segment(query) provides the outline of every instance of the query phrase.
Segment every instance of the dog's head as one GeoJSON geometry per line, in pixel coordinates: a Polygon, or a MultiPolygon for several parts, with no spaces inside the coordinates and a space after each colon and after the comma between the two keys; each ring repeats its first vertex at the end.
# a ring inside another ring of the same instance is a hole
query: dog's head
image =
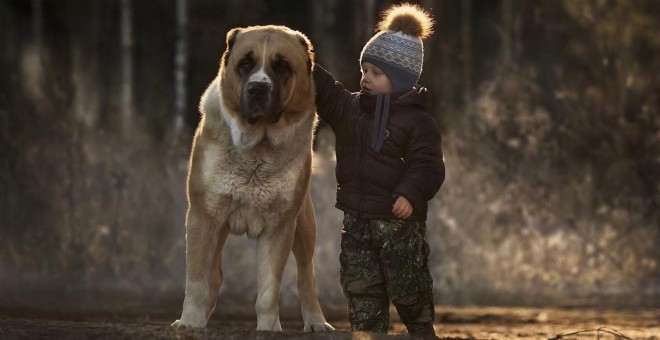
{"type": "Polygon", "coordinates": [[[255,26],[246,28],[235,28],[227,33],[227,47],[221,59],[220,72],[223,101],[231,114],[239,117],[251,125],[260,124],[275,123],[282,119],[294,121],[300,119],[306,113],[313,111],[314,103],[314,88],[311,74],[314,60],[312,45],[304,34],[282,26],[255,26]]]}

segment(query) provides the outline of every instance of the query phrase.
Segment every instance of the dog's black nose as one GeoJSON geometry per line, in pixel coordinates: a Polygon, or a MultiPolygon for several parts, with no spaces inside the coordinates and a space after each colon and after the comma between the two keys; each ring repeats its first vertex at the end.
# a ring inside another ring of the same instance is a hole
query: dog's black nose
{"type": "Polygon", "coordinates": [[[269,83],[265,82],[248,82],[247,85],[247,93],[249,97],[254,98],[262,98],[267,96],[271,87],[269,83]]]}

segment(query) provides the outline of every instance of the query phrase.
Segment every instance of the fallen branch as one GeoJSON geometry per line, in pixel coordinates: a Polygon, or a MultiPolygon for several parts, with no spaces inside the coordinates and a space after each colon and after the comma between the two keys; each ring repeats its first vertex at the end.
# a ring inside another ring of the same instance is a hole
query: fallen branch
{"type": "MultiPolygon", "coordinates": [[[[614,335],[617,339],[621,339],[632,340],[632,339],[622,334],[617,330],[607,327],[600,327],[596,329],[584,330],[583,330],[571,333],[563,334],[559,334],[554,337],[549,339],[550,340],[557,340],[564,339],[564,337],[574,335],[593,332],[598,332],[596,333],[602,332],[607,333],[611,335],[614,335]]],[[[600,338],[599,335],[598,338],[600,338]]]]}

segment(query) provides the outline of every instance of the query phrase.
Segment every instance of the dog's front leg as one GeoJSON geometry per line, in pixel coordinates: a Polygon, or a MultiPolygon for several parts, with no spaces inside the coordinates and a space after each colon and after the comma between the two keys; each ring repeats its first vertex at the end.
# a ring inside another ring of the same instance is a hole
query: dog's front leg
{"type": "Polygon", "coordinates": [[[281,331],[282,329],[279,318],[279,299],[281,280],[284,268],[289,254],[291,250],[293,239],[293,222],[289,222],[284,224],[280,224],[277,228],[268,230],[261,234],[258,239],[258,247],[259,267],[258,280],[258,295],[256,303],[257,323],[257,330],[281,331]]]}
{"type": "Polygon", "coordinates": [[[314,332],[335,331],[334,327],[327,323],[322,311],[318,300],[314,270],[313,257],[316,239],[316,220],[310,192],[308,191],[303,202],[303,205],[299,214],[297,220],[293,245],[293,251],[297,264],[297,285],[300,301],[304,323],[304,331],[309,332],[314,332]]]}
{"type": "Polygon", "coordinates": [[[211,223],[208,215],[204,212],[195,211],[192,207],[188,212],[186,222],[186,287],[182,314],[180,319],[174,322],[172,326],[185,326],[201,328],[205,327],[209,317],[214,308],[222,280],[221,259],[222,250],[229,231],[225,228],[219,228],[211,223]]]}

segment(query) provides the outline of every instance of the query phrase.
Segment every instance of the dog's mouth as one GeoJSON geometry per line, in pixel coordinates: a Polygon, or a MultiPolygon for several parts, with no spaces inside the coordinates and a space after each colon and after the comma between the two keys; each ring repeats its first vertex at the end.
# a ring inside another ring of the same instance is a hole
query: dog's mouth
{"type": "Polygon", "coordinates": [[[259,120],[265,118],[266,114],[263,107],[258,106],[254,106],[256,107],[251,108],[249,114],[246,115],[246,119],[249,124],[252,125],[256,124],[259,120]]]}
{"type": "Polygon", "coordinates": [[[251,125],[255,125],[259,119],[259,117],[249,117],[247,120],[247,122],[251,125]]]}
{"type": "Polygon", "coordinates": [[[282,114],[282,112],[273,107],[268,110],[261,106],[256,106],[242,113],[245,119],[250,125],[254,125],[263,120],[269,123],[274,123],[278,122],[282,114]]]}

